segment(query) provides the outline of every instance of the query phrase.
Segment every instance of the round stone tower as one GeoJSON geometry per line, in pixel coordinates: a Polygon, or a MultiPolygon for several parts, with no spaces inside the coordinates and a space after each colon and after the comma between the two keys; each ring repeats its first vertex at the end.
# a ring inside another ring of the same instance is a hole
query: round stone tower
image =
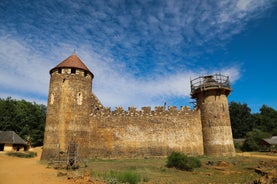
{"type": "Polygon", "coordinates": [[[191,80],[191,97],[197,101],[197,104],[200,109],[201,115],[203,137],[204,151],[205,155],[218,156],[235,156],[235,151],[233,142],[232,133],[230,119],[227,97],[231,91],[231,85],[230,87],[229,77],[219,74],[203,76],[191,80]]]}
{"type": "Polygon", "coordinates": [[[78,157],[84,157],[88,156],[89,138],[90,127],[89,126],[89,111],[91,102],[92,86],[92,80],[94,76],[90,70],[86,66],[79,58],[76,54],[73,54],[56,66],[50,70],[50,81],[46,122],[44,137],[44,144],[41,159],[47,160],[50,159],[60,158],[60,153],[68,153],[69,144],[75,143],[73,144],[77,146],[78,157]]]}

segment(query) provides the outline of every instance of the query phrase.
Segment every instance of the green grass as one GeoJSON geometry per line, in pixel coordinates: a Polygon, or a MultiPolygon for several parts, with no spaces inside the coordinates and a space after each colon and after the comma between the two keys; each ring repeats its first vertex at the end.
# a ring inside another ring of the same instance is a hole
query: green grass
{"type": "Polygon", "coordinates": [[[37,153],[35,152],[28,151],[26,152],[7,152],[6,154],[9,156],[11,156],[23,158],[32,158],[37,156],[37,153]]]}
{"type": "Polygon", "coordinates": [[[126,170],[128,171],[110,171],[107,173],[105,173],[105,177],[104,179],[106,183],[111,184],[123,183],[136,184],[141,180],[140,175],[136,173],[137,172],[130,170],[126,170]]]}
{"type": "Polygon", "coordinates": [[[89,169],[92,177],[97,178],[102,180],[109,179],[115,182],[120,183],[118,175],[125,173],[131,173],[134,175],[139,177],[140,183],[168,183],[166,184],[175,183],[251,183],[260,176],[253,171],[259,164],[261,160],[267,161],[267,159],[261,158],[240,157],[240,156],[228,158],[224,157],[209,157],[203,156],[199,158],[202,166],[193,170],[192,172],[185,171],[181,171],[174,168],[166,168],[166,158],[138,159],[129,159],[107,160],[89,160],[87,169],[89,169]],[[228,167],[218,167],[216,164],[221,161],[228,163],[228,167]],[[207,162],[214,163],[214,165],[208,165],[207,162]]]}

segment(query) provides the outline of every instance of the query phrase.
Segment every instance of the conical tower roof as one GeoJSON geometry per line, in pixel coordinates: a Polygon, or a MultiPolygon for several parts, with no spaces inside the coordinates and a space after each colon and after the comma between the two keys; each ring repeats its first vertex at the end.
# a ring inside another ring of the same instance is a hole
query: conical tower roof
{"type": "Polygon", "coordinates": [[[76,54],[73,54],[67,58],[59,64],[50,70],[50,72],[51,74],[54,69],[63,68],[72,68],[81,69],[90,73],[91,73],[93,77],[93,74],[92,73],[88,68],[81,60],[76,54]]]}

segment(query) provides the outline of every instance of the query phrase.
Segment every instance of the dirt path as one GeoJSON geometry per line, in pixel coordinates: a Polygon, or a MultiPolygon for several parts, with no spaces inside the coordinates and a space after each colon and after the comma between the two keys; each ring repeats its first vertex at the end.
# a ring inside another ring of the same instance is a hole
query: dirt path
{"type": "MultiPolygon", "coordinates": [[[[0,184],[89,184],[103,184],[103,182],[94,179],[89,177],[89,172],[87,177],[78,178],[80,177],[75,178],[67,179],[67,176],[57,177],[58,172],[66,173],[63,171],[59,171],[52,168],[46,168],[48,167],[40,162],[40,158],[42,150],[40,146],[39,148],[35,148],[29,151],[37,152],[37,157],[33,158],[22,158],[7,156],[4,152],[0,152],[0,184]]],[[[85,173],[81,173],[82,177],[85,173]]]]}
{"type": "Polygon", "coordinates": [[[263,155],[250,152],[244,152],[240,153],[236,153],[236,155],[241,156],[251,157],[262,158],[268,159],[277,160],[277,154],[275,155],[263,155]]]}
{"type": "Polygon", "coordinates": [[[7,156],[4,152],[0,152],[0,184],[16,184],[20,183],[21,184],[64,184],[65,182],[65,178],[57,177],[57,171],[52,169],[48,169],[45,165],[39,164],[39,160],[40,156],[41,148],[37,148],[33,151],[39,153],[37,157],[33,158],[20,158],[7,156]]]}

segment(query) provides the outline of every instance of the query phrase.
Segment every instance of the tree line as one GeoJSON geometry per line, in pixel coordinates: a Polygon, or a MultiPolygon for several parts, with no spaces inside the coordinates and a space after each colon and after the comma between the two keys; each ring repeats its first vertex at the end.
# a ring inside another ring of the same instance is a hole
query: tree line
{"type": "Polygon", "coordinates": [[[0,98],[0,131],[13,131],[15,132],[26,141],[30,142],[32,146],[41,146],[43,143],[44,129],[45,125],[46,113],[46,109],[47,109],[45,105],[36,104],[35,102],[31,103],[24,100],[16,100],[9,97],[5,99],[0,98]]]}
{"type": "MultiPolygon", "coordinates": [[[[28,102],[24,100],[16,100],[9,97],[5,99],[0,98],[0,130],[5,131],[13,130],[20,136],[24,139],[31,142],[32,146],[41,146],[43,142],[44,131],[47,107],[44,105],[28,102]]],[[[277,136],[277,111],[274,109],[266,105],[263,105],[258,113],[251,113],[251,110],[246,103],[230,102],[229,107],[233,138],[251,138],[252,140],[258,136],[258,138],[268,137],[273,136],[277,136]]]]}
{"type": "Polygon", "coordinates": [[[271,107],[267,106],[268,105],[263,105],[258,113],[251,114],[251,110],[247,105],[246,103],[243,104],[235,102],[231,102],[229,105],[230,116],[233,136],[235,138],[245,138],[248,132],[252,131],[255,129],[257,129],[261,131],[266,132],[276,137],[277,133],[277,111],[271,107]]]}
{"type": "Polygon", "coordinates": [[[269,138],[272,136],[277,136],[277,111],[273,108],[266,105],[263,105],[260,109],[258,113],[251,113],[251,110],[246,103],[231,102],[229,105],[230,116],[232,129],[233,138],[237,139],[241,138],[245,138],[244,144],[238,147],[244,151],[262,151],[264,148],[259,145],[261,139],[265,138],[269,138]]]}

